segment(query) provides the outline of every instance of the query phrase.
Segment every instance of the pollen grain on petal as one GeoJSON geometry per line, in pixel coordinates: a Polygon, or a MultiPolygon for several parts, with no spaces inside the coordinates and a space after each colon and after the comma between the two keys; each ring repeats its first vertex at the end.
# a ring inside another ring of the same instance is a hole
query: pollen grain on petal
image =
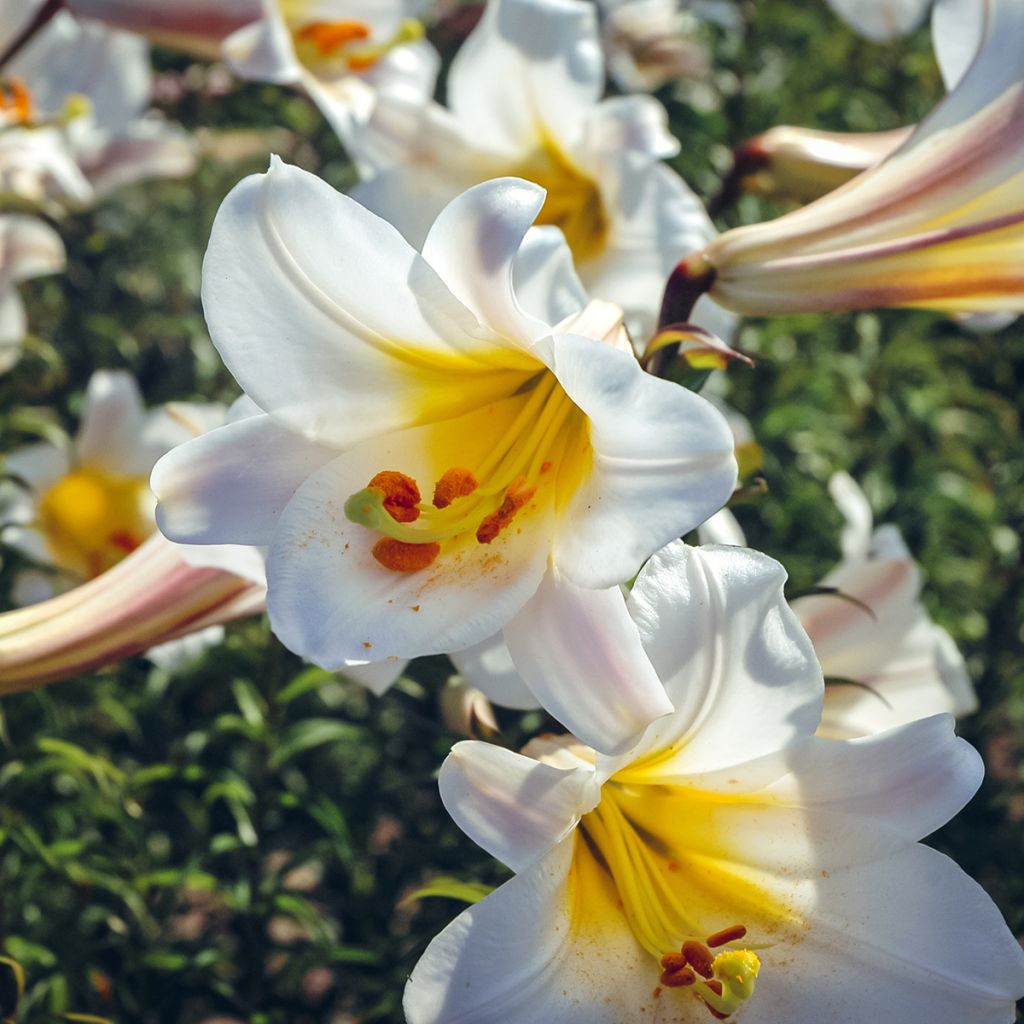
{"type": "Polygon", "coordinates": [[[407,523],[416,521],[421,516],[417,506],[421,499],[420,490],[415,480],[407,475],[393,470],[384,470],[376,474],[369,482],[368,487],[379,491],[384,495],[383,505],[388,514],[398,522],[407,523]]]}
{"type": "Polygon", "coordinates": [[[435,542],[419,544],[402,542],[389,537],[382,537],[373,546],[372,555],[379,564],[392,571],[408,573],[416,572],[426,568],[434,562],[440,553],[440,544],[435,542]]]}
{"type": "Polygon", "coordinates": [[[444,472],[435,485],[433,496],[433,504],[436,509],[445,509],[458,499],[470,495],[479,488],[479,483],[475,476],[470,470],[460,467],[451,467],[444,472]]]}

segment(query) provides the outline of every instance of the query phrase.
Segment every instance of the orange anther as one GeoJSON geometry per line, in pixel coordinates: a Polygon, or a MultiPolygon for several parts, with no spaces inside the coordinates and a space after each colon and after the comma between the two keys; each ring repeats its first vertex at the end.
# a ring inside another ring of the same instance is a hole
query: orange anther
{"type": "Polygon", "coordinates": [[[16,119],[20,124],[28,124],[32,119],[33,110],[32,105],[32,94],[25,82],[19,78],[12,78],[10,86],[10,94],[9,105],[14,111],[16,119]]]}
{"type": "Polygon", "coordinates": [[[489,544],[510,524],[520,509],[531,500],[536,492],[536,486],[526,484],[524,477],[518,476],[507,489],[501,505],[497,510],[484,518],[477,530],[476,537],[479,543],[489,544]]]}
{"type": "Polygon", "coordinates": [[[372,549],[372,556],[383,566],[391,571],[411,573],[419,571],[434,563],[440,552],[440,545],[435,542],[420,544],[407,543],[387,537],[377,540],[372,549]]]}
{"type": "Polygon", "coordinates": [[[417,506],[421,499],[420,491],[415,480],[401,472],[385,470],[378,473],[372,478],[367,486],[383,493],[385,510],[398,522],[407,523],[412,522],[419,518],[420,512],[417,506]]]}
{"type": "Polygon", "coordinates": [[[689,964],[699,974],[706,979],[713,977],[713,958],[709,950],[701,943],[693,940],[689,940],[683,944],[681,951],[689,964]]]}
{"type": "Polygon", "coordinates": [[[744,925],[737,924],[721,930],[709,936],[706,941],[707,946],[712,949],[734,942],[741,940],[747,935],[747,929],[744,925]]]}
{"type": "Polygon", "coordinates": [[[660,976],[659,980],[661,984],[667,987],[687,987],[696,984],[696,975],[692,969],[684,965],[681,969],[675,970],[664,970],[660,976]]]}
{"type": "Polygon", "coordinates": [[[670,953],[661,957],[660,964],[663,969],[670,971],[677,971],[687,967],[687,958],[681,953],[670,953]]]}
{"type": "Polygon", "coordinates": [[[294,34],[297,42],[308,42],[315,46],[320,56],[329,57],[349,43],[369,40],[371,33],[371,27],[363,22],[355,20],[341,20],[332,22],[316,21],[303,26],[294,34]]]}
{"type": "Polygon", "coordinates": [[[475,491],[480,485],[471,470],[459,467],[452,467],[445,471],[435,485],[433,497],[433,505],[438,509],[447,508],[451,503],[459,498],[467,496],[475,491]]]}

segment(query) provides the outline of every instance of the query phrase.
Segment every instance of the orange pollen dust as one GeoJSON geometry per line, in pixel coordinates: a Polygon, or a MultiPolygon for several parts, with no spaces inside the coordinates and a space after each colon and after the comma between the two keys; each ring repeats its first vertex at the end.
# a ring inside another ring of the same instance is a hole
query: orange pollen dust
{"type": "Polygon", "coordinates": [[[470,470],[459,467],[452,467],[445,471],[435,485],[433,497],[433,504],[435,508],[440,509],[446,508],[459,498],[465,497],[473,493],[479,487],[479,483],[474,475],[470,470]]]}
{"type": "Polygon", "coordinates": [[[295,35],[296,41],[312,43],[320,55],[326,57],[332,56],[349,43],[365,41],[371,37],[371,27],[365,23],[357,20],[341,20],[332,22],[318,21],[307,24],[298,29],[295,35]]]}
{"type": "Polygon", "coordinates": [[[410,573],[419,571],[434,563],[440,552],[440,543],[430,542],[421,544],[404,542],[388,537],[383,537],[373,545],[372,554],[376,561],[389,570],[410,573]]]}
{"type": "Polygon", "coordinates": [[[476,540],[482,544],[489,544],[512,522],[519,510],[531,500],[537,489],[535,485],[527,485],[524,476],[519,476],[507,487],[501,506],[494,512],[485,517],[476,531],[476,540]]]}
{"type": "Polygon", "coordinates": [[[386,470],[378,473],[369,481],[368,487],[380,491],[384,496],[383,506],[394,520],[403,523],[415,522],[420,516],[418,505],[421,499],[419,488],[415,480],[401,472],[386,470]]]}

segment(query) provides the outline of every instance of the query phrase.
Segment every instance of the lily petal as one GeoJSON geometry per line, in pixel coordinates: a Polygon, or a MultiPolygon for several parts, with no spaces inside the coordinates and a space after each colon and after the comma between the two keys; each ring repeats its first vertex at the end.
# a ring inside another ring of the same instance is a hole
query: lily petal
{"type": "Polygon", "coordinates": [[[439,779],[441,798],[456,824],[482,848],[515,871],[522,871],[563,840],[575,827],[581,816],[591,810],[599,800],[599,789],[592,770],[581,768],[562,770],[492,744],[476,741],[456,743],[443,765],[439,779]]]}
{"type": "Polygon", "coordinates": [[[157,524],[170,539],[183,543],[269,545],[281,513],[304,479],[339,454],[336,449],[315,444],[283,427],[263,413],[215,429],[166,453],[153,470],[151,486],[158,499],[157,524]]]}
{"type": "Polygon", "coordinates": [[[436,219],[424,242],[422,254],[455,296],[485,324],[502,337],[521,340],[524,347],[549,331],[544,323],[525,314],[513,291],[513,269],[523,241],[544,203],[544,189],[518,178],[504,178],[486,182],[469,189],[451,201],[436,219]]]}
{"type": "Polygon", "coordinates": [[[479,406],[508,391],[507,362],[495,367],[496,350],[524,370],[532,364],[524,353],[515,363],[513,348],[503,348],[452,295],[429,266],[392,227],[315,177],[274,159],[269,174],[247,178],[231,192],[218,213],[204,264],[204,306],[211,333],[230,370],[258,404],[286,425],[312,439],[340,447],[388,431],[479,406]],[[280,359],[281,345],[288,345],[289,359],[280,359]],[[301,334],[302,344],[290,344],[301,334]]]}
{"type": "Polygon", "coordinates": [[[604,69],[593,5],[575,0],[493,0],[486,6],[482,20],[453,59],[448,81],[449,104],[470,135],[484,147],[515,154],[542,146],[547,137],[560,144],[573,140],[585,113],[600,97],[604,84],[604,69]]]}
{"type": "Polygon", "coordinates": [[[733,436],[724,418],[707,401],[679,386],[644,373],[634,359],[608,346],[595,346],[593,340],[558,334],[552,339],[550,364],[567,394],[590,417],[590,440],[593,450],[593,469],[568,506],[564,521],[572,526],[559,532],[554,561],[560,572],[579,586],[604,588],[631,578],[647,556],[707,519],[729,499],[737,480],[733,436]]]}
{"type": "Polygon", "coordinates": [[[540,703],[580,740],[605,754],[616,754],[630,747],[652,720],[672,712],[672,705],[642,646],[619,587],[603,590],[580,589],[551,568],[534,596],[505,628],[505,638],[515,666],[540,703]]]}
{"type": "Polygon", "coordinates": [[[775,753],[796,738],[812,735],[821,715],[822,677],[812,645],[783,597],[785,570],[772,559],[745,548],[706,546],[690,548],[678,541],[654,556],[643,569],[630,595],[629,606],[649,657],[677,709],[671,717],[653,726],[631,758],[643,751],[666,751],[658,772],[667,775],[709,772],[775,753]]]}

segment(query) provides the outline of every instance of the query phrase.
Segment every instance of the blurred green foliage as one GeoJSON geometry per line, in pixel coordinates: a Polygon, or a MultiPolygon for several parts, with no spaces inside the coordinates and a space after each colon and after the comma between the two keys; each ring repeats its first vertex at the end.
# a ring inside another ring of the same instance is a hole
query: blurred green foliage
{"type": "MultiPolygon", "coordinates": [[[[505,875],[449,822],[436,795],[436,770],[454,738],[441,723],[435,697],[450,669],[444,659],[425,659],[382,700],[335,676],[303,665],[279,645],[261,621],[231,626],[227,642],[173,678],[140,657],[82,679],[4,700],[0,712],[0,930],[4,952],[23,966],[27,980],[17,1019],[32,1024],[75,1012],[139,1022],[240,1020],[263,1024],[399,1022],[402,984],[420,951],[461,905],[446,898],[404,899],[438,878],[494,885],[505,875]]],[[[1024,330],[976,336],[938,315],[890,312],[749,322],[739,340],[758,366],[732,368],[730,402],[749,417],[764,451],[768,494],[736,510],[751,542],[787,564],[795,591],[813,584],[837,559],[840,520],[824,489],[831,472],[846,468],[862,481],[881,520],[898,524],[925,569],[927,605],[965,651],[984,708],[961,729],[985,754],[989,780],[969,808],[934,839],[992,892],[1018,936],[1024,929],[1024,770],[1024,587],[1020,549],[1024,518],[1024,444],[1020,438],[1024,330]]],[[[207,338],[199,302],[200,260],[221,197],[244,174],[264,169],[270,148],[344,188],[354,176],[338,144],[307,100],[271,87],[243,84],[220,96],[213,73],[174,54],[157,53],[157,66],[180,90],[167,112],[201,134],[207,156],[194,179],[127,188],[98,208],[60,222],[69,253],[68,273],[24,286],[33,334],[20,365],[0,381],[0,445],[7,451],[58,425],[73,429],[85,381],[96,367],[129,368],[150,400],[231,398],[238,392],[207,338]]],[[[892,127],[916,119],[942,95],[926,30],[908,42],[881,47],[856,39],[816,0],[754,0],[736,5],[748,26],[742,34],[707,28],[715,68],[711,82],[662,92],[684,149],[676,165],[703,194],[712,194],[732,145],[779,122],[853,131],[892,127]]],[[[503,741],[514,747],[542,723],[539,715],[502,715],[503,741]]],[[[764,219],[779,209],[747,198],[723,223],[764,219]]],[[[0,1011],[9,1013],[17,991],[13,969],[0,960],[0,1011]]],[[[0,599],[7,593],[18,556],[3,551],[0,599]]]]}

